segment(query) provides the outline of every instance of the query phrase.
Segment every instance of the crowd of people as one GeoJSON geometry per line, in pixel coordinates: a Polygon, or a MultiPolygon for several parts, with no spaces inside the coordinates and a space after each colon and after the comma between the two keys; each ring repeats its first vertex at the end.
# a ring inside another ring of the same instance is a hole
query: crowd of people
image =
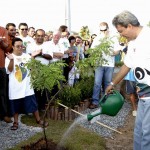
{"type": "MultiPolygon", "coordinates": [[[[26,62],[32,58],[38,60],[45,65],[62,60],[68,64],[64,69],[63,74],[70,87],[73,86],[76,79],[79,79],[79,74],[74,74],[76,69],[75,62],[81,59],[84,59],[85,53],[84,53],[87,49],[87,43],[85,47],[84,45],[85,41],[79,36],[70,35],[68,31],[68,26],[62,25],[55,31],[51,32],[47,32],[42,29],[36,29],[36,31],[34,27],[28,27],[27,23],[20,23],[17,30],[15,23],[8,23],[5,28],[0,26],[0,118],[6,122],[11,124],[13,116],[13,124],[11,130],[18,130],[18,115],[21,113],[33,113],[35,117],[37,123],[41,125],[47,126],[48,124],[47,122],[43,122],[39,115],[39,111],[45,109],[46,97],[45,90],[41,95],[41,91],[37,91],[37,90],[30,87],[30,78],[28,75],[30,70],[25,66],[26,62]]],[[[88,45],[89,49],[91,43],[89,38],[88,45]]],[[[56,93],[54,86],[54,93],[56,93]]]]}
{"type": "MultiPolygon", "coordinates": [[[[63,74],[69,86],[73,86],[76,79],[79,79],[79,74],[75,74],[76,70],[75,62],[89,57],[87,50],[90,48],[94,48],[100,44],[100,40],[107,37],[111,37],[111,36],[107,22],[101,22],[99,26],[100,31],[99,35],[94,34],[88,39],[83,39],[79,36],[70,34],[66,25],[62,25],[55,31],[46,33],[43,29],[36,29],[33,27],[28,27],[27,23],[20,23],[17,30],[15,23],[8,23],[5,28],[0,26],[0,115],[3,120],[8,123],[12,122],[11,118],[13,115],[14,121],[11,130],[18,130],[18,115],[24,110],[25,113],[33,113],[37,123],[43,126],[48,126],[48,122],[43,122],[39,115],[39,110],[44,109],[45,105],[44,99],[46,100],[44,92],[42,94],[29,86],[30,84],[29,70],[26,68],[25,63],[32,58],[38,60],[45,65],[62,60],[68,65],[63,68],[63,74]]],[[[124,48],[114,36],[110,50],[110,55],[106,55],[103,53],[102,57],[107,60],[107,63],[99,65],[94,72],[94,77],[95,75],[92,99],[91,103],[89,107],[91,109],[98,108],[99,100],[103,94],[110,93],[114,86],[124,79],[126,80],[127,91],[130,95],[130,99],[133,107],[133,116],[136,116],[136,120],[134,134],[134,150],[148,150],[150,146],[149,136],[150,130],[150,124],[148,120],[150,112],[149,111],[150,104],[149,99],[149,89],[150,81],[148,76],[149,74],[149,55],[147,38],[149,34],[150,30],[141,26],[137,18],[132,13],[125,11],[118,15],[113,19],[113,23],[120,35],[126,38],[128,42],[127,44],[128,50],[125,57],[124,64],[115,79],[112,81],[115,63],[115,56],[119,54],[124,48]],[[137,93],[139,100],[137,108],[135,100],[135,93],[137,93]]]]}

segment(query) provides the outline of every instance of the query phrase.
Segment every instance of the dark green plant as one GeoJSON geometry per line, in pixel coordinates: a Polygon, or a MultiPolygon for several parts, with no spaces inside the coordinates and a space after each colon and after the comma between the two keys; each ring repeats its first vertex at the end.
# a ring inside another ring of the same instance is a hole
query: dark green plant
{"type": "Polygon", "coordinates": [[[27,63],[27,67],[30,69],[31,68],[30,74],[31,78],[31,85],[34,89],[44,91],[42,90],[46,89],[50,92],[52,89],[54,85],[58,85],[59,88],[60,86],[60,81],[65,81],[65,79],[62,72],[63,72],[62,68],[65,64],[61,62],[52,63],[48,65],[41,64],[40,61],[34,59],[30,59],[32,60],[27,63]]]}
{"type": "Polygon", "coordinates": [[[113,37],[108,37],[104,38],[100,40],[100,44],[95,47],[96,48],[91,48],[87,50],[87,54],[89,54],[89,57],[81,60],[76,64],[80,71],[81,76],[82,74],[84,75],[88,75],[89,71],[93,70],[98,66],[102,65],[103,64],[107,64],[107,60],[103,57],[104,53],[106,55],[110,55],[111,53],[110,49],[112,49],[112,45],[114,42],[112,40],[113,37]]]}
{"type": "Polygon", "coordinates": [[[94,76],[91,76],[83,78],[76,84],[75,85],[76,88],[81,90],[81,100],[84,100],[88,98],[91,98],[92,97],[94,82],[94,76]]]}
{"type": "Polygon", "coordinates": [[[70,87],[69,85],[65,85],[67,86],[64,86],[63,90],[60,91],[58,97],[59,101],[60,100],[62,101],[60,102],[68,107],[69,107],[73,108],[75,105],[79,105],[78,104],[81,100],[81,94],[82,94],[80,89],[79,88],[75,86],[76,87],[70,87]]]}
{"type": "Polygon", "coordinates": [[[89,57],[82,60],[81,60],[76,64],[80,71],[80,73],[82,80],[79,82],[73,87],[66,86],[60,93],[58,99],[62,100],[62,103],[67,106],[70,107],[72,107],[79,103],[80,100],[84,100],[85,98],[89,98],[92,96],[94,81],[94,77],[90,76],[93,75],[93,71],[96,67],[105,63],[107,63],[107,61],[102,57],[105,53],[105,55],[110,55],[110,52],[111,46],[113,43],[112,39],[108,37],[107,38],[103,38],[100,42],[102,44],[100,44],[94,48],[88,50],[89,57]]]}
{"type": "MultiPolygon", "coordinates": [[[[60,81],[64,81],[65,79],[63,75],[63,71],[62,68],[65,64],[60,61],[61,62],[52,63],[48,65],[41,64],[41,62],[37,60],[33,59],[31,59],[26,65],[28,69],[31,69],[29,73],[29,74],[31,77],[31,85],[34,89],[43,91],[45,89],[49,91],[49,93],[52,89],[54,85],[58,85],[59,88],[60,86],[60,81]]],[[[52,98],[48,103],[48,105],[44,114],[43,117],[44,123],[47,111],[49,108],[50,103],[52,102],[54,98],[52,98]]],[[[43,130],[44,138],[46,142],[46,147],[48,147],[48,145],[47,140],[45,127],[43,125],[43,130]]],[[[47,102],[48,100],[48,94],[47,96],[47,102]]]]}

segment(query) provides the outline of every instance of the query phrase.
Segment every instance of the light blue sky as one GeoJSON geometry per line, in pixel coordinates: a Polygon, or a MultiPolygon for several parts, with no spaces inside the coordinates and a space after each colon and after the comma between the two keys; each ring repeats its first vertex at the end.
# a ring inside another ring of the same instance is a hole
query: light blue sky
{"type": "MultiPolygon", "coordinates": [[[[74,31],[79,32],[80,28],[85,25],[88,25],[90,30],[93,33],[97,33],[99,24],[101,21],[105,21],[109,23],[109,24],[111,28],[111,22],[114,16],[118,13],[124,10],[128,10],[134,13],[138,18],[142,25],[146,25],[150,19],[150,8],[148,4],[148,0],[70,0],[71,6],[71,30],[74,31]]],[[[24,1],[20,0],[1,0],[0,11],[1,11],[0,16],[0,24],[1,26],[5,26],[8,22],[12,22],[16,24],[17,25],[17,27],[20,22],[26,22],[29,26],[33,26],[37,29],[38,28],[42,28],[46,30],[46,31],[51,30],[57,29],[60,25],[65,24],[65,0],[28,0],[24,1]]]]}

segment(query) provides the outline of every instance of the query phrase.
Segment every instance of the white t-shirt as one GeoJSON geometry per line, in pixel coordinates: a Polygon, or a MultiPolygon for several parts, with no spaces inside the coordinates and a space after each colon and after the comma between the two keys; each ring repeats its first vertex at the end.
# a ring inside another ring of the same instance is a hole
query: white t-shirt
{"type": "MultiPolygon", "coordinates": [[[[56,52],[64,54],[64,47],[60,44],[59,43],[55,44],[53,41],[49,41],[48,43],[50,48],[53,53],[55,52],[58,53],[56,52]]],[[[52,58],[54,59],[50,60],[50,63],[55,62],[61,60],[57,58],[52,58]]]]}
{"type": "Polygon", "coordinates": [[[138,83],[142,83],[146,84],[150,86],[150,52],[149,48],[150,46],[150,39],[149,41],[150,29],[147,27],[143,27],[143,28],[136,39],[134,41],[130,41],[128,47],[128,51],[125,57],[124,62],[127,67],[132,68],[133,68],[135,78],[138,83]]]}
{"type": "Polygon", "coordinates": [[[30,77],[28,76],[29,72],[29,71],[25,65],[27,61],[29,61],[31,58],[31,56],[27,54],[23,53],[21,56],[17,56],[13,54],[12,54],[14,58],[14,68],[12,72],[9,72],[8,67],[10,61],[6,56],[5,63],[6,70],[9,75],[9,99],[11,100],[23,98],[27,96],[33,95],[34,93],[34,91],[32,87],[31,89],[30,81],[30,77]]]}
{"type": "MultiPolygon", "coordinates": [[[[60,47],[62,47],[64,51],[68,50],[70,46],[69,40],[65,37],[61,38],[60,37],[59,44],[63,46],[60,47]]],[[[64,54],[63,58],[68,58],[68,54],[64,54]]]]}
{"type": "Polygon", "coordinates": [[[69,72],[68,76],[68,80],[71,79],[75,79],[75,74],[77,70],[77,69],[74,62],[73,61],[73,65],[70,71],[69,72]]]}
{"type": "MultiPolygon", "coordinates": [[[[107,54],[103,53],[103,60],[104,58],[107,62],[101,66],[111,67],[114,67],[115,63],[115,56],[105,55],[107,54]]],[[[114,51],[118,51],[122,49],[120,44],[119,43],[119,42],[116,36],[112,36],[113,38],[112,39],[114,43],[114,44],[111,45],[111,47],[110,51],[113,50],[114,51]]],[[[104,38],[105,37],[101,34],[96,37],[95,38],[91,46],[91,48],[93,48],[100,44],[100,40],[104,38]]]]}
{"type": "Polygon", "coordinates": [[[149,47],[150,39],[149,41],[150,29],[147,27],[143,27],[143,28],[136,39],[134,41],[130,41],[128,45],[128,51],[125,57],[124,62],[126,66],[133,69],[133,71],[134,77],[137,83],[136,88],[137,86],[137,90],[138,96],[140,99],[149,99],[150,97],[150,52],[149,47]]]}
{"type": "MultiPolygon", "coordinates": [[[[26,53],[31,54],[36,51],[42,49],[42,54],[48,54],[53,57],[53,53],[52,50],[51,50],[48,42],[44,42],[43,44],[39,45],[36,44],[36,42],[35,42],[28,44],[28,45],[26,49],[26,53]]],[[[48,65],[49,64],[49,60],[45,58],[44,58],[41,56],[36,56],[35,59],[38,60],[43,64],[48,65]]]]}
{"type": "Polygon", "coordinates": [[[26,37],[18,36],[17,37],[23,40],[23,44],[26,48],[28,44],[34,42],[34,39],[31,37],[27,35],[26,37]]]}

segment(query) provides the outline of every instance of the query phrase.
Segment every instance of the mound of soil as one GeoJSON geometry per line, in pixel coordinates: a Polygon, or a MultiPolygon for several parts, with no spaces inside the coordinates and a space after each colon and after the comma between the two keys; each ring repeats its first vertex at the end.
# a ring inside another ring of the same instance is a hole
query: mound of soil
{"type": "Polygon", "coordinates": [[[51,140],[47,140],[47,145],[45,139],[41,138],[43,139],[40,139],[36,142],[29,145],[26,145],[20,148],[23,150],[69,150],[65,148],[63,147],[58,147],[56,143],[55,143],[50,139],[51,140]]]}

